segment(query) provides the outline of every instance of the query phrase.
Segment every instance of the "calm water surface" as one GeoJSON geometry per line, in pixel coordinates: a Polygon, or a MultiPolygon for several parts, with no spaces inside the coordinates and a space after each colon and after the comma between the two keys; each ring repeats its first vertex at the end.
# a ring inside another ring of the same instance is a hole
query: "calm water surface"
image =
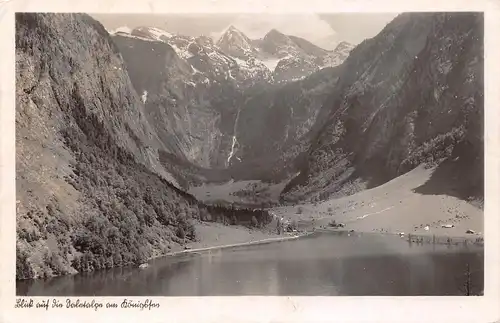
{"type": "Polygon", "coordinates": [[[266,244],[214,250],[193,254],[166,257],[152,261],[147,269],[123,268],[51,279],[17,282],[17,294],[33,296],[201,296],[268,295],[413,295],[464,295],[464,285],[467,281],[466,272],[469,265],[471,293],[477,294],[483,290],[484,253],[482,247],[471,245],[459,247],[455,246],[409,243],[400,237],[371,234],[346,234],[317,233],[300,239],[266,244]]]}

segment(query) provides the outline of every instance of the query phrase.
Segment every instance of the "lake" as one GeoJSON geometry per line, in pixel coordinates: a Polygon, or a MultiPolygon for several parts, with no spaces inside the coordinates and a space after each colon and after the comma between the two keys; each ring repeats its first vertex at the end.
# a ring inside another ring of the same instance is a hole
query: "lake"
{"type": "Polygon", "coordinates": [[[256,245],[242,246],[159,258],[151,261],[148,268],[143,269],[128,267],[42,280],[18,281],[16,287],[18,296],[225,296],[248,295],[344,296],[379,295],[406,296],[429,295],[465,295],[465,287],[467,280],[472,294],[480,294],[484,288],[484,247],[471,244],[461,246],[411,243],[397,236],[376,234],[318,232],[299,239],[256,245]]]}

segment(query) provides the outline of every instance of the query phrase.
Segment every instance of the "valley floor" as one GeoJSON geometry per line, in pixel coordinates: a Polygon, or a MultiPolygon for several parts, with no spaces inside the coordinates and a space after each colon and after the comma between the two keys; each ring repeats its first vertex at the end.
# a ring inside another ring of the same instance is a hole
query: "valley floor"
{"type": "Polygon", "coordinates": [[[280,194],[287,183],[273,184],[269,184],[256,180],[248,180],[246,181],[232,181],[221,184],[205,184],[201,186],[191,187],[187,192],[193,195],[199,200],[210,203],[214,203],[219,201],[223,201],[231,203],[252,204],[258,205],[264,202],[277,202],[280,194]]]}
{"type": "Polygon", "coordinates": [[[412,171],[378,187],[360,192],[350,196],[314,204],[308,204],[275,208],[271,210],[277,215],[286,219],[309,223],[314,227],[327,227],[332,220],[346,225],[345,229],[362,232],[409,233],[417,235],[429,235],[457,237],[474,237],[482,236],[484,225],[484,211],[468,202],[446,195],[426,195],[414,192],[414,190],[428,181],[434,169],[418,167],[412,171]],[[448,224],[453,225],[452,229],[441,227],[448,224]],[[466,234],[466,230],[473,230],[476,234],[466,234]],[[429,230],[425,230],[425,225],[429,225],[429,230]]]}

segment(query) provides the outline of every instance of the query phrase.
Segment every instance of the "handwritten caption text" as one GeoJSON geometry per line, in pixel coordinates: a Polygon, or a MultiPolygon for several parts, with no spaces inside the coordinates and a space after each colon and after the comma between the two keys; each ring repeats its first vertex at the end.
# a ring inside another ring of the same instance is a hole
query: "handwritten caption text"
{"type": "Polygon", "coordinates": [[[53,299],[37,300],[20,298],[22,299],[16,299],[15,308],[31,309],[32,308],[49,310],[50,309],[92,309],[96,311],[100,309],[131,309],[150,310],[159,308],[161,304],[156,303],[149,299],[138,301],[134,301],[129,299],[125,299],[121,302],[107,301],[98,301],[94,299],[87,300],[75,299],[67,299],[64,301],[57,299],[53,299]]]}

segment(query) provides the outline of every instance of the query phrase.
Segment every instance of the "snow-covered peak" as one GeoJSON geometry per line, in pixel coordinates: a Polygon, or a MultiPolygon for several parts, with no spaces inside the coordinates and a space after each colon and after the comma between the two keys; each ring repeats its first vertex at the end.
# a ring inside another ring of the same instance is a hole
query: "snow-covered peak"
{"type": "Polygon", "coordinates": [[[170,33],[162,29],[155,27],[150,27],[142,26],[140,27],[134,28],[131,32],[131,34],[135,36],[147,38],[152,40],[161,41],[166,41],[172,37],[173,35],[170,33]]]}
{"type": "Polygon", "coordinates": [[[123,34],[130,34],[132,30],[132,29],[126,26],[121,26],[123,27],[119,27],[114,30],[110,30],[109,33],[112,34],[122,33],[123,34]]]}
{"type": "Polygon", "coordinates": [[[225,42],[250,43],[250,39],[242,32],[232,25],[227,28],[226,29],[220,37],[218,43],[225,42]]]}
{"type": "Polygon", "coordinates": [[[252,41],[242,32],[232,25],[225,29],[225,31],[220,37],[217,43],[218,47],[229,55],[233,55],[240,58],[247,57],[256,50],[252,47],[252,41]]]}
{"type": "Polygon", "coordinates": [[[171,38],[173,35],[170,33],[162,29],[154,27],[147,27],[150,33],[155,36],[159,39],[163,36],[164,37],[171,38]]]}
{"type": "Polygon", "coordinates": [[[240,32],[237,28],[232,25],[230,25],[230,26],[226,28],[226,32],[230,31],[231,32],[240,32]]]}

